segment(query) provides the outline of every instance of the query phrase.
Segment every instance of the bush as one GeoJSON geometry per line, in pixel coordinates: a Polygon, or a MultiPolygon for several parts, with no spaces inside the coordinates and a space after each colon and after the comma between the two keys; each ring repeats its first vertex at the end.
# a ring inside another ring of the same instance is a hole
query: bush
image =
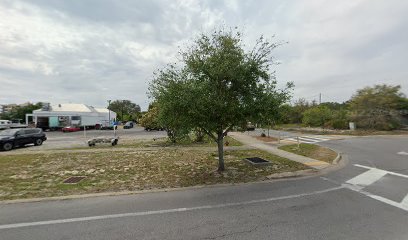
{"type": "Polygon", "coordinates": [[[338,129],[348,129],[349,115],[347,111],[343,109],[340,110],[332,112],[332,119],[325,123],[325,127],[329,128],[338,129]]]}
{"type": "Polygon", "coordinates": [[[352,98],[350,102],[350,109],[353,113],[352,120],[356,122],[358,128],[374,129],[379,130],[391,130],[399,128],[402,122],[402,115],[400,110],[406,109],[406,99],[403,93],[399,90],[402,88],[398,86],[387,85],[376,85],[372,87],[368,87],[358,90],[356,94],[352,98]]]}
{"type": "Polygon", "coordinates": [[[309,109],[304,112],[302,122],[306,125],[314,127],[325,126],[325,122],[326,123],[333,119],[332,112],[328,107],[324,106],[318,106],[309,109]]]}
{"type": "Polygon", "coordinates": [[[399,117],[398,116],[386,115],[373,115],[368,117],[366,116],[355,116],[353,117],[353,121],[355,121],[358,128],[369,129],[384,130],[386,131],[393,130],[397,129],[401,127],[401,121],[399,117]]]}

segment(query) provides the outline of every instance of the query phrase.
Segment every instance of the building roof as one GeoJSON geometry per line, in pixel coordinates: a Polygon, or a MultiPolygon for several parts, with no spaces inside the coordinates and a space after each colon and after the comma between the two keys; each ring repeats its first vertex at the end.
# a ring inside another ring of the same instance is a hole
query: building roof
{"type": "Polygon", "coordinates": [[[103,113],[108,113],[109,111],[108,109],[104,108],[94,108],[94,107],[83,104],[63,103],[61,104],[54,104],[50,105],[49,111],[41,109],[35,110],[33,111],[36,112],[77,112],[90,113],[94,112],[103,113]]]}
{"type": "Polygon", "coordinates": [[[68,103],[70,104],[61,104],[51,105],[51,109],[49,110],[56,112],[92,112],[92,111],[87,105],[83,104],[74,104],[68,103]]]}
{"type": "Polygon", "coordinates": [[[105,108],[94,108],[97,112],[102,113],[108,113],[109,111],[109,109],[105,108]]]}

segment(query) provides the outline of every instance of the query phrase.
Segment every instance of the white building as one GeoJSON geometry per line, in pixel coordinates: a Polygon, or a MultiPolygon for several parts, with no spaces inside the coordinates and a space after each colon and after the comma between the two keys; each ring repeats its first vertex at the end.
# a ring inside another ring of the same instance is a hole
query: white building
{"type": "Polygon", "coordinates": [[[98,125],[109,125],[109,122],[113,122],[116,118],[116,113],[105,108],[96,108],[83,104],[62,104],[50,105],[49,103],[45,103],[41,109],[34,110],[32,114],[26,114],[26,124],[34,123],[36,127],[47,129],[56,129],[61,128],[65,126],[72,126],[87,127],[92,128],[98,125]],[[32,121],[29,121],[30,117],[32,121]]]}

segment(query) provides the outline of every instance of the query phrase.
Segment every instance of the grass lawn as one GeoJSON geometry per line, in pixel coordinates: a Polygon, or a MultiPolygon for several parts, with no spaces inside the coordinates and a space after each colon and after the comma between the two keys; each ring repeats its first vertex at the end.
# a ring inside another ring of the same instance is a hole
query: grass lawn
{"type": "Polygon", "coordinates": [[[330,149],[322,147],[318,145],[311,144],[301,143],[299,148],[298,149],[297,144],[290,145],[286,145],[279,147],[279,149],[300,155],[327,162],[332,163],[332,161],[336,158],[337,154],[336,152],[330,149]]]}
{"type": "Polygon", "coordinates": [[[47,152],[35,154],[0,155],[0,200],[40,197],[59,196],[74,194],[95,193],[99,192],[152,189],[182,187],[208,184],[245,182],[263,180],[269,175],[275,173],[307,169],[304,165],[258,150],[236,150],[226,151],[225,160],[227,171],[221,174],[215,171],[217,167],[217,157],[216,150],[212,151],[196,148],[183,147],[164,150],[160,148],[150,147],[151,150],[137,149],[109,152],[71,152],[57,153],[47,152]],[[273,164],[266,167],[254,167],[242,160],[243,158],[257,156],[270,160],[273,164]],[[72,176],[84,176],[87,177],[77,184],[64,184],[63,181],[72,176]]]}

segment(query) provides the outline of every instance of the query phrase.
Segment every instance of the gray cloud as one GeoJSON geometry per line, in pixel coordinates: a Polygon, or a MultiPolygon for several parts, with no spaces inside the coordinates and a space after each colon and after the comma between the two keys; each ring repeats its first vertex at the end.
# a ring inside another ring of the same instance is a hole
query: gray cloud
{"type": "Polygon", "coordinates": [[[408,49],[408,34],[405,30],[408,20],[405,15],[408,8],[408,1],[382,1],[378,0],[340,1],[336,2],[325,0],[297,1],[221,1],[217,0],[205,1],[98,1],[94,0],[78,1],[48,0],[10,1],[0,1],[0,103],[19,103],[27,101],[76,102],[104,107],[107,99],[130,99],[146,108],[149,101],[146,95],[148,84],[154,70],[176,60],[178,49],[201,31],[207,31],[222,25],[241,27],[245,34],[245,43],[250,46],[259,35],[270,37],[276,34],[275,39],[289,42],[276,50],[276,58],[282,63],[276,67],[278,82],[294,81],[295,87],[294,98],[304,97],[312,101],[321,92],[325,101],[343,101],[348,99],[357,88],[380,83],[401,84],[406,94],[408,71],[405,66],[408,49]]]}

